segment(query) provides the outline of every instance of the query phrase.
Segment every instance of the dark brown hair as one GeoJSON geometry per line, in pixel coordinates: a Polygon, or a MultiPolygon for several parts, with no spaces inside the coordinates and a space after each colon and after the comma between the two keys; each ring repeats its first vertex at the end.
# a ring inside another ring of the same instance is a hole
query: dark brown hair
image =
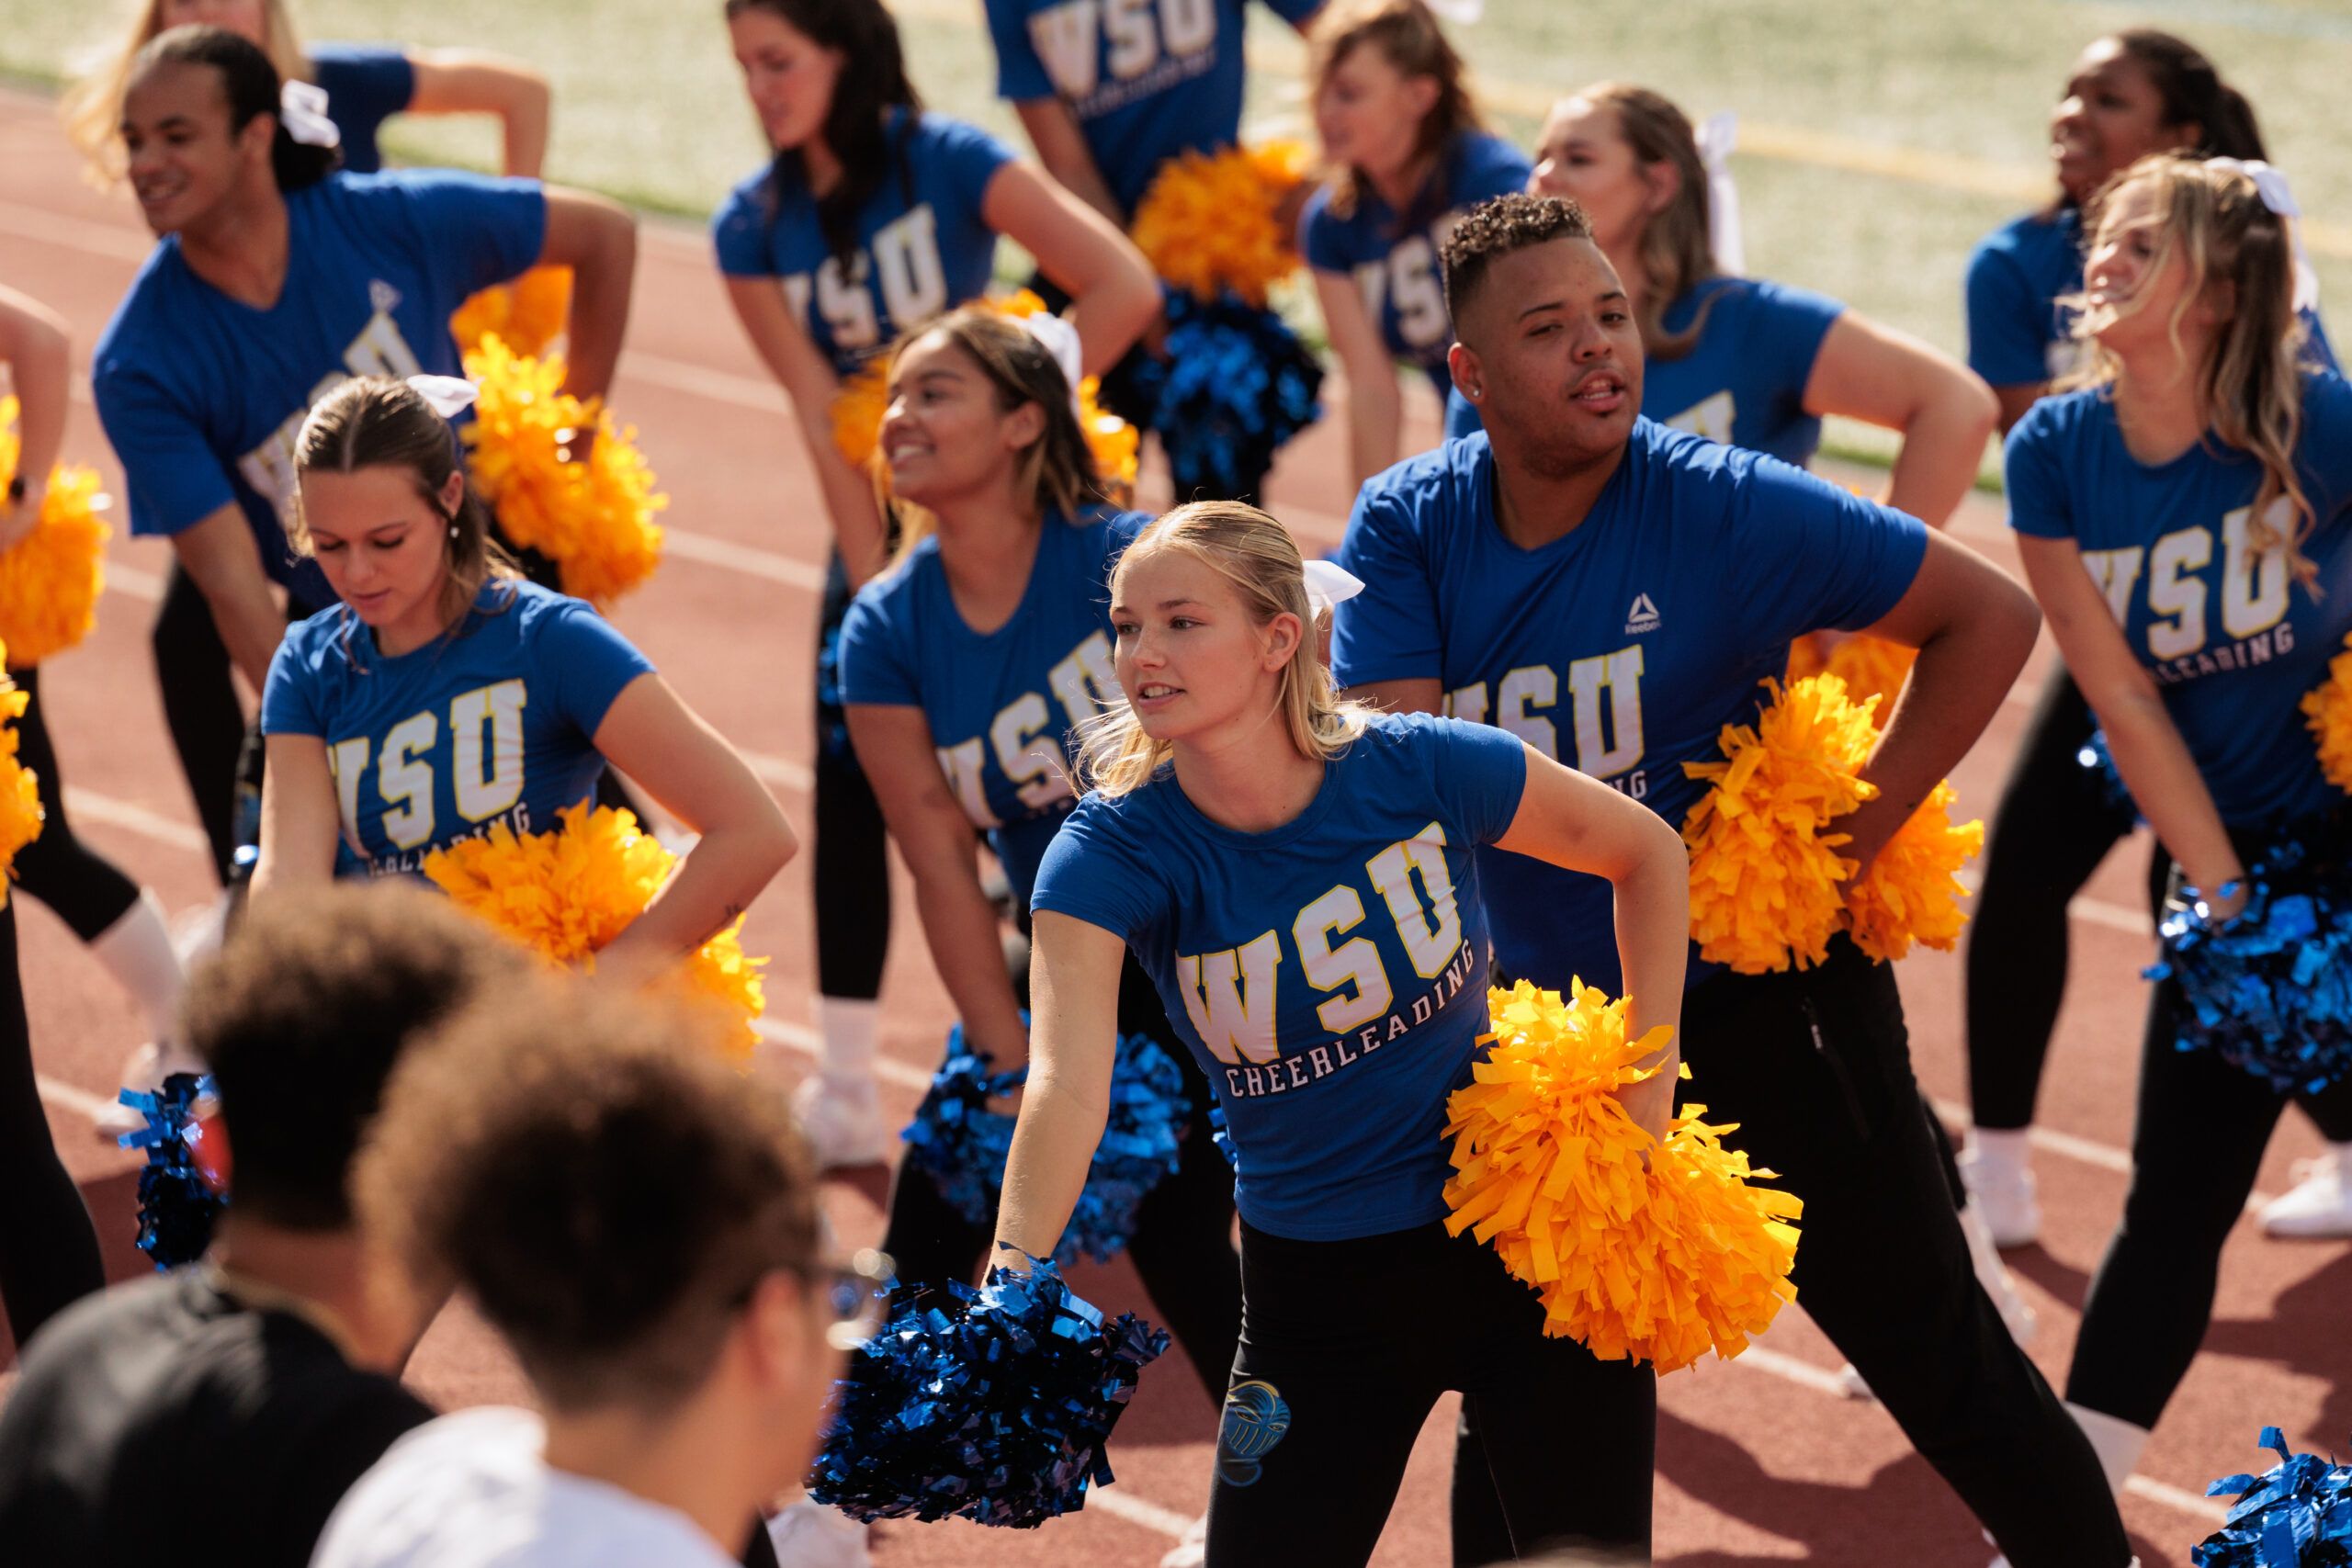
{"type": "Polygon", "coordinates": [[[1510,193],[1486,201],[1469,210],[1449,233],[1441,250],[1447,307],[1459,334],[1464,313],[1494,261],[1524,248],[1561,239],[1590,239],[1593,231],[1588,216],[1577,202],[1564,197],[1510,193]]]}
{"type": "Polygon", "coordinates": [[[2168,128],[2193,122],[2199,127],[2199,139],[2185,151],[2198,157],[2227,156],[2246,160],[2267,159],[2253,107],[2241,92],[2227,84],[2211,61],[2193,45],[2176,36],[2157,29],[2132,28],[2111,35],[2126,53],[2147,75],[2162,100],[2162,122],[2168,128]]]}
{"type": "Polygon", "coordinates": [[[1695,346],[1713,307],[1713,296],[1683,332],[1669,335],[1661,327],[1662,315],[1694,285],[1721,272],[1712,243],[1712,200],[1707,173],[1691,123],[1676,104],[1649,88],[1606,81],[1585,89],[1576,96],[1615,111],[1621,135],[1637,161],[1645,165],[1671,164],[1679,178],[1674,200],[1645,222],[1637,252],[1644,290],[1637,316],[1646,355],[1666,359],[1679,357],[1695,346]]]}
{"type": "Polygon", "coordinates": [[[243,37],[215,26],[189,25],[173,28],[154,36],[134,55],[125,84],[159,64],[175,63],[207,66],[219,73],[228,110],[231,134],[240,133],[257,115],[269,115],[275,127],[271,151],[273,175],[280,192],[292,192],[318,183],[341,166],[341,153],[338,148],[314,146],[295,141],[279,118],[281,78],[268,53],[243,37]]]}
{"type": "MultiPolygon", "coordinates": [[[[1416,159],[1436,158],[1457,135],[1484,128],[1466,85],[1464,64],[1423,0],[1335,0],[1317,15],[1310,33],[1312,96],[1320,97],[1334,70],[1359,46],[1373,45],[1402,76],[1427,76],[1438,85],[1437,98],[1418,127],[1413,152],[1416,159]]],[[[1351,168],[1331,171],[1329,209],[1338,219],[1350,219],[1371,186],[1363,172],[1351,168]]],[[[1420,210],[1397,213],[1396,228],[1400,234],[1419,228],[1453,205],[1444,191],[1442,165],[1420,210]]]]}

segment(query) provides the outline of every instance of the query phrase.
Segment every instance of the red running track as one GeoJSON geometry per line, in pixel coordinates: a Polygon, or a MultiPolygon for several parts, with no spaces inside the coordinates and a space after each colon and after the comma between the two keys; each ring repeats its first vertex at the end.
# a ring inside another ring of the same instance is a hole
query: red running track
{"type": "MultiPolygon", "coordinates": [[[[650,224],[616,397],[672,497],[668,563],[615,617],[695,705],[753,757],[806,834],[815,608],[827,529],[781,399],[741,340],[698,230],[650,224]]],[[[1878,1409],[1835,1393],[1836,1354],[1793,1314],[1742,1360],[1672,1376],[1662,1386],[1657,1560],[1683,1568],[1788,1561],[1849,1568],[1981,1568],[1990,1555],[1969,1517],[1878,1409]]],[[[2231,1242],[2208,1346],[2154,1438],[2124,1512],[2146,1562],[2180,1564],[2219,1516],[2199,1495],[2208,1478],[2253,1467],[2256,1427],[2278,1422],[2301,1448],[2332,1449],[2352,1433],[2352,1340],[2345,1334],[2352,1244],[2275,1244],[2247,1222],[2231,1242]]],[[[2149,937],[2135,908],[2144,846],[2120,851],[2075,908],[2073,987],[2051,1063],[2039,1167],[2049,1220],[2044,1243],[2012,1258],[2042,1325],[2032,1353],[2053,1380],[2062,1380],[2084,1292],[2120,1203],[2149,937]]],[[[167,549],[118,536],[97,631],[45,671],[44,698],[63,759],[75,828],[179,909],[210,896],[209,868],[162,725],[144,635],[167,549]]],[[[1019,1535],[956,1524],[878,1529],[874,1551],[881,1564],[1150,1565],[1205,1501],[1216,1414],[1183,1370],[1163,1364],[1148,1376],[1114,1448],[1119,1480],[1080,1515],[1019,1535]]],[[[68,316],[80,366],[148,247],[130,201],[82,186],[46,100],[0,93],[0,276],[68,316]]],[[[59,923],[24,899],[24,974],[52,1131],[100,1223],[116,1278],[134,1277],[131,1156],[98,1142],[87,1122],[140,1033],[132,1012],[59,923]]],[[[768,1072],[788,1081],[807,1064],[809,971],[805,854],[752,908],[746,948],[773,954],[768,1072]]],[[[896,1111],[911,1111],[950,1017],[912,921],[899,920],[885,987],[885,1093],[896,1111]]],[[[1346,509],[1343,397],[1335,378],[1324,422],[1288,451],[1271,485],[1275,507],[1310,547],[1333,544],[1346,509]]],[[[454,1308],[431,1332],[411,1370],[417,1389],[444,1406],[517,1397],[518,1379],[489,1334],[454,1308]]],[[[1920,1078],[1944,1102],[1964,1099],[1957,960],[1924,953],[1902,965],[1920,1078]]],[[[1425,1431],[1376,1562],[1385,1565],[1442,1564],[1450,1408],[1425,1431]]],[[[1956,778],[1966,810],[1989,811],[2048,649],[1956,778]]],[[[828,1186],[832,1220],[852,1244],[878,1235],[879,1171],[828,1186]]],[[[2264,1167],[2263,1190],[2279,1191],[2317,1143],[2306,1122],[2290,1116],[2264,1167]]],[[[1975,498],[1955,525],[1962,538],[2014,568],[1996,502],[1975,498]]],[[[1080,1290],[1106,1308],[1148,1310],[1130,1270],[1081,1270],[1080,1290]]],[[[117,475],[82,385],[67,455],[117,475]]],[[[1430,439],[1435,408],[1422,400],[1415,430],[1430,439]]]]}

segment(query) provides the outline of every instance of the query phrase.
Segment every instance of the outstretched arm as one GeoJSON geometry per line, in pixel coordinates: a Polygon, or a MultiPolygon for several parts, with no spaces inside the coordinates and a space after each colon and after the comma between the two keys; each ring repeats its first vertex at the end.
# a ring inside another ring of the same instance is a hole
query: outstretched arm
{"type": "Polygon", "coordinates": [[[989,1260],[1026,1271],[1026,1263],[1006,1248],[1035,1257],[1051,1256],[1078,1201],[1106,1122],[1115,1051],[1118,990],[1125,943],[1115,933],[1071,917],[1041,909],[1034,922],[1030,1071],[1011,1149],[996,1232],[998,1253],[989,1260]]]}
{"type": "Polygon", "coordinates": [[[478,113],[497,116],[503,126],[503,171],[508,175],[537,178],[542,175],[548,140],[552,96],[546,76],[522,62],[487,52],[459,50],[413,51],[408,56],[415,88],[409,110],[419,114],[478,113]]]}

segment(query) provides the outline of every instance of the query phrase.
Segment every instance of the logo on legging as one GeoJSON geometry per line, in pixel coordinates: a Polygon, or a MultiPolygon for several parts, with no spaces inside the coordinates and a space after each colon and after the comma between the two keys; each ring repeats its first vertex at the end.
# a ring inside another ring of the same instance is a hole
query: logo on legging
{"type": "Polygon", "coordinates": [[[1219,1478],[1230,1485],[1239,1487],[1252,1485],[1261,1475],[1261,1458],[1281,1440],[1290,1425],[1290,1409],[1272,1384],[1261,1381],[1249,1381],[1229,1389],[1224,1407],[1218,1442],[1217,1461],[1219,1478]]]}

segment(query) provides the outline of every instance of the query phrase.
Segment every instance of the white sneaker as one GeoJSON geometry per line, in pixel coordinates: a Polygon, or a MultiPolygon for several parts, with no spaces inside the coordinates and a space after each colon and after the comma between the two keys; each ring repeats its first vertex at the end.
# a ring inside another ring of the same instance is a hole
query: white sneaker
{"type": "Polygon", "coordinates": [[[1957,1163],[1973,1206],[1980,1213],[1995,1246],[2003,1249],[2028,1246],[2037,1242],[2042,1222],[2034,1173],[2021,1162],[1987,1158],[1978,1148],[1965,1148],[1957,1156],[1957,1163]]]}
{"type": "Polygon", "coordinates": [[[2262,1208],[2259,1216],[2264,1231],[2274,1237],[2305,1239],[2352,1237],[2352,1185],[2347,1185],[2344,1161],[2335,1151],[2313,1159],[2296,1162],[2297,1185],[2262,1208]]]}
{"type": "Polygon", "coordinates": [[[1205,1561],[1205,1542],[1208,1519],[1204,1512],[1189,1526],[1176,1546],[1164,1554],[1160,1562],[1160,1568],[1202,1568],[1205,1561]]]}
{"type": "Polygon", "coordinates": [[[804,1080],[794,1092],[794,1111],[820,1170],[846,1168],[884,1163],[893,1130],[886,1125],[873,1082],[845,1082],[820,1074],[804,1080]]]}
{"type": "Polygon", "coordinates": [[[793,1503],[767,1521],[770,1540],[781,1568],[871,1568],[872,1562],[867,1544],[867,1527],[826,1506],[804,1498],[793,1503]]]}

